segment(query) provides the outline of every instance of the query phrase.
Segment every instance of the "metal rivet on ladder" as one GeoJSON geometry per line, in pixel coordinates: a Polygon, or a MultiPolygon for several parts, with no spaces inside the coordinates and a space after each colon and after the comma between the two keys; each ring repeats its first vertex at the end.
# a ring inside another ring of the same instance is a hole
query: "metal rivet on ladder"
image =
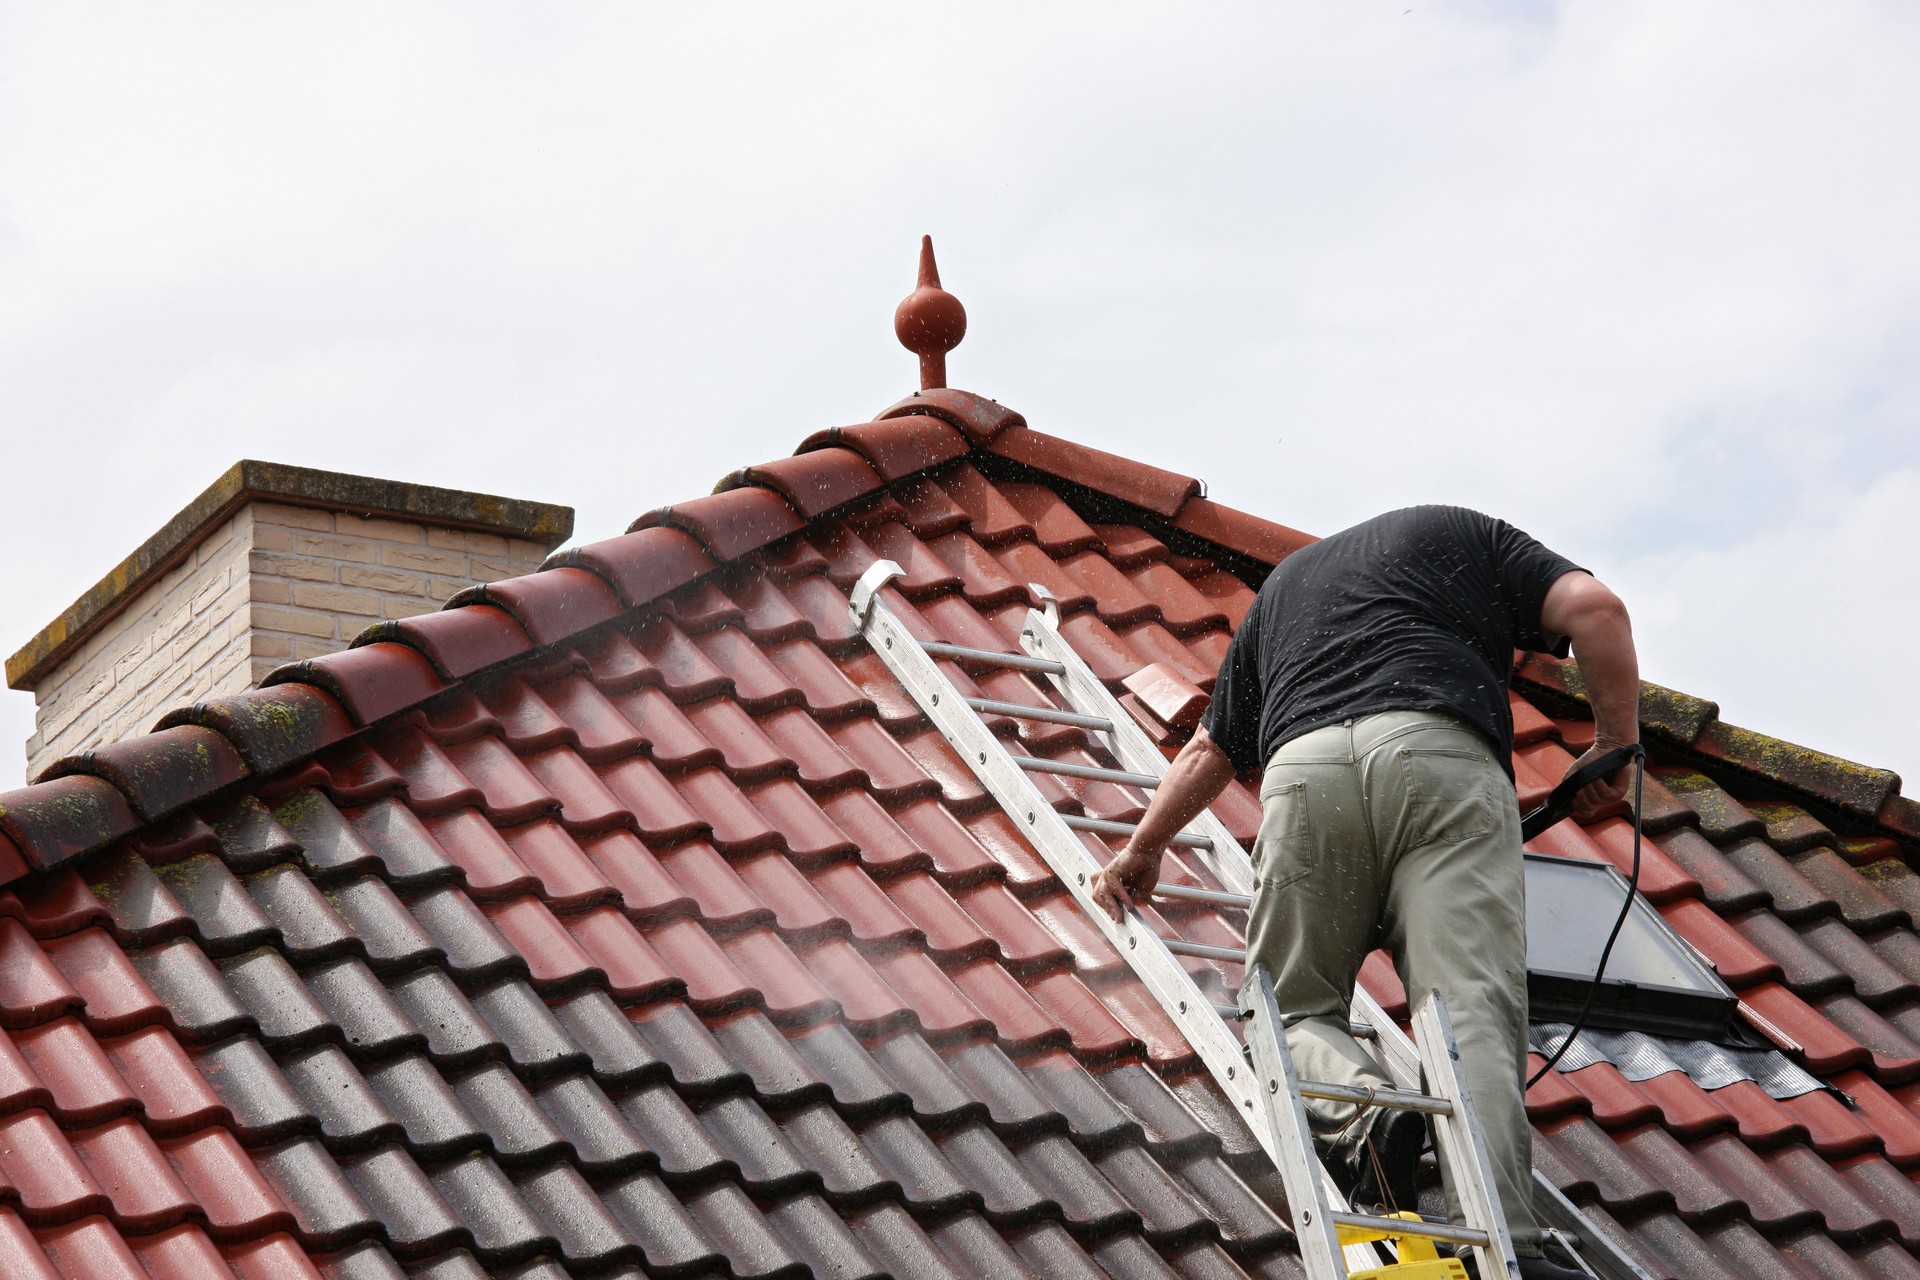
{"type": "Polygon", "coordinates": [[[1277,1094],[1278,1084],[1277,1079],[1269,1081],[1269,1089],[1270,1093],[1277,1094]]]}
{"type": "Polygon", "coordinates": [[[1029,811],[1026,815],[1026,819],[1029,824],[1032,824],[1035,820],[1035,814],[1033,811],[1029,811]]]}
{"type": "Polygon", "coordinates": [[[1179,1001],[1179,1009],[1180,1013],[1185,1014],[1188,1008],[1188,1004],[1185,1000],[1179,1001]]]}
{"type": "Polygon", "coordinates": [[[936,692],[931,694],[931,705],[938,705],[940,700],[940,695],[936,692]]]}
{"type": "Polygon", "coordinates": [[[1132,949],[1137,946],[1137,936],[1129,935],[1128,941],[1129,943],[1129,948],[1132,949]]]}
{"type": "Polygon", "coordinates": [[[1086,873],[1083,871],[1078,874],[1078,882],[1083,885],[1086,883],[1086,873]]]}
{"type": "Polygon", "coordinates": [[[1233,1079],[1235,1076],[1235,1067],[1229,1066],[1227,1070],[1227,1076],[1229,1080],[1233,1079]]]}

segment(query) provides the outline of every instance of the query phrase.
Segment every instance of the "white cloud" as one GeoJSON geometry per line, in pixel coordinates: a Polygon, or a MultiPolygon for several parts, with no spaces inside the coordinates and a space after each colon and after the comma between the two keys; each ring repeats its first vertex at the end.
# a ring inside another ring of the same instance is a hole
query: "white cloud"
{"type": "MultiPolygon", "coordinates": [[[[247,455],[575,503],[589,538],[833,423],[859,420],[909,388],[913,365],[889,332],[923,230],[973,319],[953,379],[1023,409],[1038,426],[1207,477],[1216,496],[1318,531],[1407,500],[1462,500],[1506,515],[1637,592],[1649,677],[1722,700],[1735,721],[1920,774],[1903,674],[1881,662],[1823,663],[1816,697],[1803,658],[1903,624],[1899,592],[1859,595],[1842,621],[1831,562],[1897,580],[1914,542],[1880,496],[1920,466],[1920,378],[1909,356],[1920,318],[1920,172],[1903,162],[1920,104],[1920,18],[1894,3],[1446,7],[1395,3],[1328,6],[637,7],[11,8],[0,20],[0,402],[10,484],[0,520],[9,645],[22,641],[238,456],[247,455]],[[1724,626],[1673,601],[1720,599],[1711,582],[1768,584],[1765,626],[1724,626]],[[1701,591],[1669,594],[1678,564],[1701,591]]],[[[25,700],[8,694],[0,738],[25,736],[25,700]]]]}

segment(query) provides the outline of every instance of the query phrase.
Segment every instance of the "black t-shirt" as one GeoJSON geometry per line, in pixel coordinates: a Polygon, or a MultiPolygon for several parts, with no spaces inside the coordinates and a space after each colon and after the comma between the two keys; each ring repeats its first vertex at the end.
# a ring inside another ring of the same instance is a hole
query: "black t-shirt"
{"type": "Polygon", "coordinates": [[[1499,747],[1499,758],[1511,777],[1512,722],[1507,692],[1515,648],[1567,654],[1568,641],[1541,630],[1541,606],[1552,582],[1578,567],[1504,521],[1464,508],[1429,505],[1383,514],[1295,552],[1272,571],[1237,631],[1222,665],[1204,724],[1240,772],[1262,766],[1279,746],[1316,728],[1354,717],[1390,710],[1445,710],[1459,716],[1499,747]]]}

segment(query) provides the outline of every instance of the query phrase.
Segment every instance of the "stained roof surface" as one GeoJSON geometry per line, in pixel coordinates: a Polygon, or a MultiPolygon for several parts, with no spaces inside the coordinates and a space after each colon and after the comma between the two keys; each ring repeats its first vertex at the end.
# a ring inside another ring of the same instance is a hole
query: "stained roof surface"
{"type": "MultiPolygon", "coordinates": [[[[1059,596],[1067,637],[1165,742],[1205,688],[1262,572],[1307,537],[1207,501],[1196,482],[1031,430],[1016,414],[965,392],[931,391],[732,478],[723,492],[648,514],[625,536],[564,553],[539,574],[473,589],[439,614],[373,628],[351,651],[281,670],[265,689],[176,711],[156,733],[70,760],[0,805],[0,1268],[5,1276],[963,1276],[1297,1276],[1272,1170],[1150,997],[848,626],[847,588],[876,557],[906,567],[888,602],[928,637],[1011,650],[1032,581],[1059,596]]],[[[1749,1081],[1705,1092],[1679,1071],[1632,1083],[1606,1062],[1548,1076],[1529,1096],[1539,1167],[1654,1276],[1920,1277],[1920,878],[1911,867],[1920,815],[1891,777],[1724,725],[1710,704],[1652,690],[1644,891],[1796,1060],[1837,1089],[1776,1102],[1749,1081]]],[[[1514,701],[1522,804],[1540,796],[1589,736],[1575,666],[1531,660],[1514,701]]],[[[1536,850],[1627,865],[1630,828],[1621,818],[1549,830],[1536,850]]],[[[1106,819],[1138,815],[1138,798],[1106,784],[1047,779],[1057,802],[1106,819]]],[[[1237,946],[1236,915],[1167,907],[1186,937],[1237,946]]],[[[1086,759],[1077,730],[1031,725],[1027,751],[1086,759]]],[[[1041,700],[1025,676],[948,671],[1009,701],[1041,700]]],[[[1235,783],[1216,810],[1245,839],[1258,821],[1252,790],[1235,783]]],[[[1375,956],[1362,979],[1392,1010],[1405,1011],[1389,966],[1375,956]]],[[[1194,960],[1195,972],[1224,992],[1238,970],[1194,960]]]]}

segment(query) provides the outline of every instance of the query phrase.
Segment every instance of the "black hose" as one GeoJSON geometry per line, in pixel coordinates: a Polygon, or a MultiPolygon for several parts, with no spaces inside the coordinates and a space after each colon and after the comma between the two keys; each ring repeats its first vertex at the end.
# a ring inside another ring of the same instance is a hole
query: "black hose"
{"type": "Polygon", "coordinates": [[[1637,895],[1637,885],[1641,867],[1642,833],[1642,806],[1645,763],[1644,750],[1636,748],[1634,756],[1635,776],[1633,806],[1633,853],[1631,869],[1622,906],[1603,947],[1588,994],[1570,1030],[1559,1046],[1526,1083],[1523,1090],[1532,1088],[1555,1065],[1571,1046],[1584,1028],[1600,988],[1611,953],[1637,895]]]}

